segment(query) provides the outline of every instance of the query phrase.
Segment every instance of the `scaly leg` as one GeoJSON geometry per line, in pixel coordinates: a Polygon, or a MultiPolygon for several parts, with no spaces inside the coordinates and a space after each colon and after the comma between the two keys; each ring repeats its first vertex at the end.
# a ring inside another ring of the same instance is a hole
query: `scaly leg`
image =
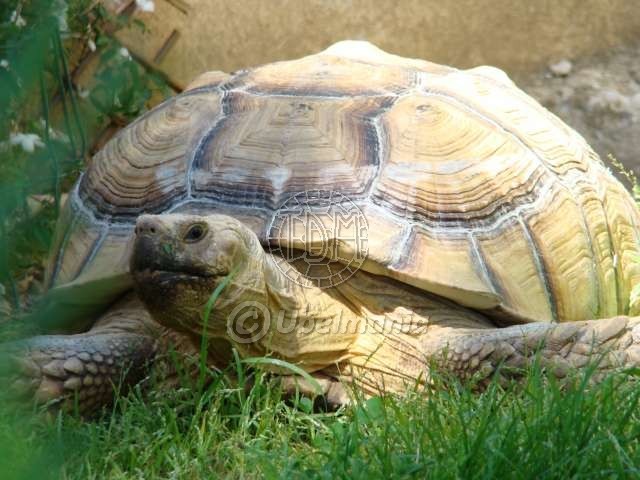
{"type": "Polygon", "coordinates": [[[558,378],[564,378],[570,371],[593,364],[596,369],[596,379],[607,373],[620,368],[640,366],[640,317],[620,317],[606,319],[555,324],[535,323],[504,328],[476,329],[448,328],[444,327],[432,331],[422,339],[422,350],[427,356],[445,369],[462,378],[467,378],[473,375],[486,379],[501,366],[500,373],[505,376],[516,375],[536,361],[558,378]]]}
{"type": "Polygon", "coordinates": [[[51,335],[35,337],[21,341],[0,345],[0,350],[7,361],[3,362],[4,376],[9,378],[9,388],[22,397],[31,397],[39,403],[50,403],[70,411],[77,407],[82,414],[89,414],[112,402],[117,391],[139,382],[147,373],[159,353],[166,349],[169,344],[175,344],[179,350],[192,348],[188,340],[164,329],[154,322],[135,294],[129,294],[110,308],[98,320],[89,332],[73,335],[51,335]]]}

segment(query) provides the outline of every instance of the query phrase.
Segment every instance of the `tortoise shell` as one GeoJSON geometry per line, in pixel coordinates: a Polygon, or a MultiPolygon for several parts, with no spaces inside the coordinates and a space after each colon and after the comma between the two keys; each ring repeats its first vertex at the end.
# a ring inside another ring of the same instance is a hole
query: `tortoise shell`
{"type": "MultiPolygon", "coordinates": [[[[358,207],[368,224],[367,255],[360,268],[442,296],[469,307],[491,311],[509,321],[562,321],[613,316],[626,311],[631,286],[640,272],[631,255],[638,250],[638,212],[631,197],[578,134],[520,90],[499,70],[489,67],[460,70],[388,54],[365,42],[341,42],[318,54],[291,61],[270,64],[231,75],[210,72],[197,80],[190,89],[158,106],[121,131],[96,156],[77,183],[60,218],[48,278],[53,290],[79,295],[79,288],[91,284],[94,292],[84,302],[104,303],[132,285],[127,272],[135,218],[142,213],[224,213],[245,221],[264,243],[299,249],[309,245],[290,237],[274,238],[273,217],[283,203],[301,192],[315,189],[336,191],[358,207]]],[[[336,240],[331,254],[338,258],[349,247],[336,240]]]]}

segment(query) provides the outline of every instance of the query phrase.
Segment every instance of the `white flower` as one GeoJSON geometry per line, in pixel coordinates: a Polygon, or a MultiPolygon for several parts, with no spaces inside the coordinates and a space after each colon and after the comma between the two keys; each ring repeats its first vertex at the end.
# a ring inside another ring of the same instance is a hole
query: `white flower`
{"type": "Polygon", "coordinates": [[[78,90],[78,96],[83,99],[85,99],[89,97],[90,93],[90,91],[81,87],[79,87],[78,90]]]}
{"type": "Polygon", "coordinates": [[[153,0],[136,0],[136,5],[138,9],[144,12],[153,12],[155,9],[155,5],[153,0]]]}
{"type": "Polygon", "coordinates": [[[20,145],[23,150],[30,153],[34,151],[36,147],[37,148],[41,148],[45,145],[37,134],[29,133],[28,134],[22,133],[12,133],[9,140],[11,145],[20,145]]]}
{"type": "Polygon", "coordinates": [[[124,57],[129,60],[133,59],[132,58],[127,48],[123,47],[119,50],[120,55],[124,57]]]}
{"type": "Polygon", "coordinates": [[[95,42],[91,39],[90,38],[87,42],[87,45],[90,51],[95,52],[96,50],[96,46],[95,42]]]}
{"type": "Polygon", "coordinates": [[[4,59],[0,60],[0,67],[8,70],[9,68],[9,64],[8,60],[4,59]]]}
{"type": "Polygon", "coordinates": [[[11,15],[10,21],[20,28],[26,26],[26,22],[25,20],[20,14],[17,10],[14,10],[11,15]]]}

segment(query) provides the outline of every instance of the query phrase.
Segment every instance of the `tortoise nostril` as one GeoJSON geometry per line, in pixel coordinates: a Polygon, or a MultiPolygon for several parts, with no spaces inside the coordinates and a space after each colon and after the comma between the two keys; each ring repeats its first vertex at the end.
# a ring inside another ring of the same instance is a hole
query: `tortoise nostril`
{"type": "Polygon", "coordinates": [[[143,216],[138,218],[135,230],[136,235],[156,235],[161,230],[156,219],[150,216],[143,216]]]}

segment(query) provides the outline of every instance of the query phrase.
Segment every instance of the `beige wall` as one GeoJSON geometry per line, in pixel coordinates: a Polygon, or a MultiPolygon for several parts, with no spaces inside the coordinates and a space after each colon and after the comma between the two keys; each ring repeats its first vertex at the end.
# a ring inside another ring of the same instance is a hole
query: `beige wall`
{"type": "MultiPolygon", "coordinates": [[[[134,13],[148,25],[150,31],[143,39],[139,33],[125,32],[118,35],[134,54],[167,73],[176,86],[183,86],[198,73],[208,70],[231,71],[276,60],[299,57],[322,49],[336,41],[344,39],[366,39],[391,52],[461,67],[490,63],[513,73],[539,67],[547,62],[601,50],[632,39],[640,39],[640,0],[307,0],[157,0],[155,13],[134,13]]],[[[106,0],[111,3],[130,3],[125,0],[106,0]]]]}

